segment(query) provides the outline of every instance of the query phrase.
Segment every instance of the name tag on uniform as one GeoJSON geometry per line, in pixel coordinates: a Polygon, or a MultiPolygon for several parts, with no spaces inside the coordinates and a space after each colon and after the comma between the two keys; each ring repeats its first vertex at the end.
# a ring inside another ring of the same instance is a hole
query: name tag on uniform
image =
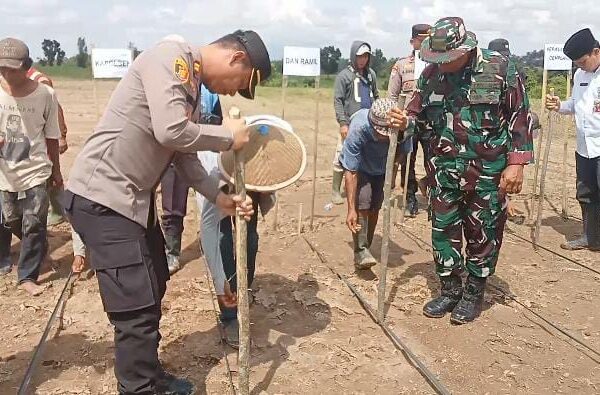
{"type": "Polygon", "coordinates": [[[580,83],[580,86],[584,87],[589,85],[589,83],[580,83]]]}

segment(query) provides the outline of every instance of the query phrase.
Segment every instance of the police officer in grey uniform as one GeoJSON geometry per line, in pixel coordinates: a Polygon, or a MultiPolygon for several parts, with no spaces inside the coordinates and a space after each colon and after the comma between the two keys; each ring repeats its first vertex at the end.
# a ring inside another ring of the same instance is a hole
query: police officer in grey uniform
{"type": "MultiPolygon", "coordinates": [[[[388,97],[397,102],[401,94],[406,96],[405,105],[409,103],[416,88],[416,83],[414,74],[415,70],[415,51],[420,50],[421,44],[424,39],[428,37],[431,26],[427,24],[417,24],[412,26],[412,31],[410,43],[413,49],[410,55],[399,59],[392,68],[388,85],[388,97]]],[[[424,164],[431,158],[429,145],[431,133],[426,130],[424,125],[420,125],[424,130],[417,136],[413,136],[411,149],[407,150],[401,150],[398,159],[401,166],[401,180],[407,175],[406,168],[408,162],[408,189],[406,207],[410,216],[415,216],[418,212],[418,202],[416,198],[416,194],[418,187],[415,170],[417,150],[420,142],[424,155],[424,164]],[[407,158],[410,151],[410,159],[407,158]]],[[[400,182],[404,186],[404,179],[400,182]]]]}
{"type": "Polygon", "coordinates": [[[253,212],[251,200],[225,194],[219,190],[217,181],[207,176],[196,155],[201,150],[223,151],[241,148],[249,139],[244,120],[223,119],[223,126],[197,124],[200,115],[197,109],[200,82],[214,93],[233,95],[237,92],[247,98],[253,99],[256,85],[270,76],[271,66],[268,52],[261,38],[254,31],[237,31],[199,49],[179,40],[166,40],[143,52],[134,62],[113,93],[104,114],[73,165],[64,199],[65,208],[70,216],[74,227],[82,237],[91,254],[91,265],[96,271],[103,306],[115,330],[115,371],[119,394],[187,394],[193,391],[192,385],[165,372],[158,359],[159,327],[162,300],[169,277],[162,233],[156,217],[155,192],[162,175],[171,162],[182,177],[195,189],[229,215],[235,215],[236,208],[249,219],[253,212]]]}

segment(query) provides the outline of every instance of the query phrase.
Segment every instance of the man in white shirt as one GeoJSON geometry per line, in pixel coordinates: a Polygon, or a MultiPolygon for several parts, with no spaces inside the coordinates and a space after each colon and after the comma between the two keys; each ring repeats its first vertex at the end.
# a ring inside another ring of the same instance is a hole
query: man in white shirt
{"type": "MultiPolygon", "coordinates": [[[[27,46],[22,41],[12,38],[7,38],[0,41],[0,141],[0,194],[3,222],[21,241],[21,249],[18,266],[18,281],[20,288],[34,296],[41,294],[44,288],[37,284],[40,268],[47,251],[47,224],[48,202],[47,187],[61,188],[63,183],[59,163],[59,140],[60,136],[57,99],[52,88],[29,79],[26,74],[32,63],[27,46]]],[[[2,272],[6,273],[11,269],[6,260],[2,272]]],[[[5,242],[8,235],[4,227],[2,241],[5,242]]]]}
{"type": "Polygon", "coordinates": [[[574,75],[574,83],[572,96],[562,103],[557,96],[546,96],[546,109],[557,111],[562,114],[575,114],[577,134],[576,167],[577,177],[577,199],[581,204],[584,223],[584,234],[581,238],[562,244],[561,248],[573,250],[581,249],[600,250],[600,45],[589,29],[583,29],[569,38],[564,47],[564,53],[573,60],[575,65],[579,68],[574,75]]]}

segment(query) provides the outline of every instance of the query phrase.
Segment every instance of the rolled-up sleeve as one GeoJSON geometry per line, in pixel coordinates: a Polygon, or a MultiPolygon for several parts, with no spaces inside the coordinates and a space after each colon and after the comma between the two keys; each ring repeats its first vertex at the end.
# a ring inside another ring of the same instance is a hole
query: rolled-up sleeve
{"type": "Polygon", "coordinates": [[[508,85],[504,100],[504,104],[508,114],[509,134],[511,141],[511,148],[508,154],[508,165],[520,164],[523,165],[533,162],[533,139],[531,127],[531,122],[529,122],[529,103],[526,91],[523,83],[515,67],[514,69],[516,83],[512,86],[508,85]]]}
{"type": "Polygon", "coordinates": [[[355,172],[359,170],[360,165],[362,158],[362,148],[365,142],[365,134],[363,130],[365,126],[359,122],[354,121],[350,123],[349,131],[347,137],[344,141],[340,158],[340,163],[345,170],[355,172]]]}
{"type": "Polygon", "coordinates": [[[162,145],[176,151],[192,153],[201,150],[224,151],[230,149],[233,140],[231,131],[224,126],[195,124],[188,117],[188,104],[187,100],[191,90],[191,82],[183,82],[175,74],[174,68],[177,58],[188,66],[189,73],[194,69],[187,64],[188,54],[175,43],[165,43],[160,50],[153,53],[139,69],[139,77],[143,85],[151,116],[153,130],[156,140],[162,145]]]}

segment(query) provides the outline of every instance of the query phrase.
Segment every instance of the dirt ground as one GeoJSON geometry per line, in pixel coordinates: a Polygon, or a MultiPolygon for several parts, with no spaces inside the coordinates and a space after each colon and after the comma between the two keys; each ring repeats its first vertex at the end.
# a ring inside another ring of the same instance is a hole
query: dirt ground
{"type": "MultiPolygon", "coordinates": [[[[600,356],[577,345],[496,289],[515,297],[523,304],[595,349],[600,351],[600,313],[597,306],[600,276],[542,250],[538,252],[511,233],[529,238],[530,226],[510,223],[496,274],[489,282],[484,313],[474,324],[452,327],[448,319],[430,320],[421,315],[422,304],[439,289],[432,265],[428,217],[422,209],[418,216],[393,229],[387,287],[388,321],[394,330],[454,394],[600,394],[600,356]]],[[[378,268],[359,275],[353,269],[350,233],[345,226],[345,206],[325,210],[330,194],[330,164],[337,137],[330,92],[322,92],[321,102],[317,191],[314,232],[309,229],[312,165],[297,184],[279,193],[280,205],[277,230],[273,228],[272,213],[261,221],[257,276],[253,289],[256,301],[251,307],[251,388],[253,394],[307,394],[330,393],[429,394],[434,391],[366,314],[348,289],[296,234],[299,204],[303,203],[303,231],[327,258],[327,264],[346,277],[376,306],[378,268]]],[[[224,349],[237,383],[235,350],[221,347],[205,265],[199,254],[197,239],[197,208],[191,194],[184,238],[183,269],[171,278],[163,307],[161,359],[168,369],[195,382],[199,393],[230,393],[224,349]]],[[[77,281],[66,307],[63,331],[52,330],[38,371],[31,384],[37,394],[114,394],[112,328],[102,310],[95,277],[77,281]]],[[[60,225],[50,230],[51,255],[57,270],[44,273],[43,282],[51,287],[41,296],[33,299],[16,289],[16,273],[0,278],[0,394],[15,394],[69,272],[72,255],[68,227],[60,225]]],[[[561,180],[566,179],[569,213],[581,217],[575,198],[574,139],[571,134],[566,177],[562,177],[562,136],[554,137],[540,243],[556,251],[561,241],[573,238],[582,230],[578,219],[561,219],[561,180]]],[[[95,124],[97,113],[91,82],[60,80],[55,83],[68,120],[70,149],[61,159],[66,177],[74,158],[95,124]]],[[[310,159],[313,151],[314,101],[310,90],[288,90],[285,114],[306,144],[310,159]]],[[[256,102],[224,97],[224,109],[236,102],[244,114],[281,113],[280,90],[264,88],[256,102]]],[[[599,271],[598,255],[590,252],[562,253],[599,271]]],[[[103,108],[116,83],[97,83],[99,108],[103,108]]],[[[513,199],[528,216],[530,181],[522,195],[513,199]]],[[[373,251],[379,256],[381,238],[378,230],[373,251]]],[[[20,243],[13,239],[13,256],[16,261],[20,243]]]]}

